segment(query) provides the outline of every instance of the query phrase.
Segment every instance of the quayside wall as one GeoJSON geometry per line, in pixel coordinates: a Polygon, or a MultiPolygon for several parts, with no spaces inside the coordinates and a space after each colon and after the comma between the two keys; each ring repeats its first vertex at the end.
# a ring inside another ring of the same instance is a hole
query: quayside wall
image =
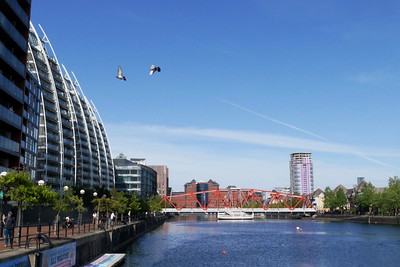
{"type": "MultiPolygon", "coordinates": [[[[106,253],[110,253],[120,251],[136,238],[154,229],[164,223],[169,215],[157,215],[142,220],[129,223],[125,225],[120,225],[106,229],[103,228],[95,232],[85,233],[67,238],[51,239],[51,246],[47,243],[41,243],[39,247],[33,241],[28,248],[16,248],[0,253],[0,267],[4,264],[7,266],[16,266],[21,264],[22,262],[29,261],[29,266],[48,266],[48,261],[50,261],[50,256],[47,256],[55,249],[62,250],[67,246],[66,257],[72,257],[75,261],[75,266],[81,266],[86,264],[106,253]]],[[[20,266],[27,266],[25,263],[20,266]]]]}
{"type": "Polygon", "coordinates": [[[87,263],[105,253],[114,252],[120,250],[130,242],[139,236],[157,227],[163,223],[166,219],[165,215],[160,217],[156,217],[114,228],[107,229],[100,232],[93,233],[76,238],[76,265],[78,266],[87,263]]]}

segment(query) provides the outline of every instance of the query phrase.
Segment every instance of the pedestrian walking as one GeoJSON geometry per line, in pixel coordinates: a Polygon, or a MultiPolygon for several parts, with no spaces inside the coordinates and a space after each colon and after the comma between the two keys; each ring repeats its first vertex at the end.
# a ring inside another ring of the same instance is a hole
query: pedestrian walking
{"type": "Polygon", "coordinates": [[[6,218],[4,220],[4,243],[5,247],[8,247],[9,240],[10,242],[10,247],[13,248],[13,244],[14,228],[15,220],[13,216],[12,218],[13,213],[10,211],[9,211],[6,218]]]}
{"type": "Polygon", "coordinates": [[[115,220],[115,215],[113,211],[110,216],[110,224],[112,227],[115,220]]]}
{"type": "Polygon", "coordinates": [[[92,216],[93,218],[93,225],[95,225],[97,221],[97,214],[95,211],[92,216]]]}

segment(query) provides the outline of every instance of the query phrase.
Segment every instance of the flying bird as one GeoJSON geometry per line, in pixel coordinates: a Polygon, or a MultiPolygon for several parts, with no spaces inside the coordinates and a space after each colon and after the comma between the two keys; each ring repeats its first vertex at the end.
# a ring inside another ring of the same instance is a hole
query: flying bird
{"type": "Polygon", "coordinates": [[[160,72],[161,71],[160,67],[157,67],[153,65],[150,66],[150,71],[149,75],[153,75],[155,71],[160,72]]]}
{"type": "Polygon", "coordinates": [[[118,70],[118,76],[115,77],[118,78],[118,79],[126,81],[126,77],[124,75],[123,77],[122,69],[119,65],[118,70]]]}

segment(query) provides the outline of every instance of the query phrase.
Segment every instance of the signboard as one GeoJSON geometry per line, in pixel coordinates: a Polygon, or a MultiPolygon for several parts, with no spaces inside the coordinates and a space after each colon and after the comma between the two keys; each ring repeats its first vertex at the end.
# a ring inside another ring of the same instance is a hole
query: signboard
{"type": "Polygon", "coordinates": [[[41,266],[44,267],[65,267],[74,266],[76,261],[76,242],[72,242],[74,243],[69,243],[65,245],[47,250],[41,252],[41,266]]]}
{"type": "Polygon", "coordinates": [[[24,256],[22,257],[5,262],[0,263],[1,266],[4,267],[29,267],[30,265],[28,256],[24,256]]]}
{"type": "Polygon", "coordinates": [[[124,253],[120,254],[112,254],[106,253],[94,261],[89,264],[85,265],[85,267],[106,267],[113,266],[120,262],[125,258],[125,254],[124,253]]]}

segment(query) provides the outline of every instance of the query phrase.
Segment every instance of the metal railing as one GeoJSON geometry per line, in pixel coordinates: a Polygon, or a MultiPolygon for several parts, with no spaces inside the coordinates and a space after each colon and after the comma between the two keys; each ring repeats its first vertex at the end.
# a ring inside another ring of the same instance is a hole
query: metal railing
{"type": "MultiPolygon", "coordinates": [[[[125,220],[118,220],[111,223],[110,220],[100,220],[98,225],[91,220],[85,220],[78,224],[76,221],[72,221],[72,225],[67,225],[64,221],[43,223],[41,224],[30,224],[14,227],[13,231],[12,238],[9,238],[9,247],[23,247],[28,248],[32,245],[34,240],[36,240],[42,236],[47,236],[51,240],[55,240],[92,232],[106,230],[115,226],[124,225],[130,222],[126,216],[125,220]]],[[[0,241],[0,245],[5,239],[3,233],[4,229],[0,227],[0,232],[1,236],[0,241]]],[[[0,246],[0,250],[8,249],[1,245],[0,246]]],[[[139,218],[138,216],[135,220],[139,218]]]]}

